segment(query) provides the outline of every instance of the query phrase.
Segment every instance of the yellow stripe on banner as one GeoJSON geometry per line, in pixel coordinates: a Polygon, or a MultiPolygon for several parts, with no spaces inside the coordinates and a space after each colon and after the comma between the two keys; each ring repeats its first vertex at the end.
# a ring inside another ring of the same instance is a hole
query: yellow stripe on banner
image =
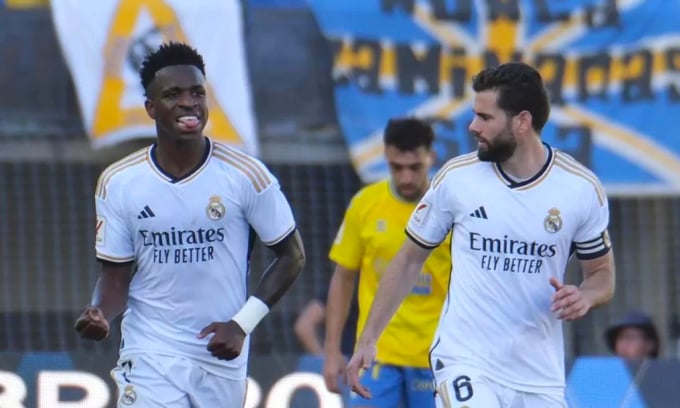
{"type": "Polygon", "coordinates": [[[631,161],[643,167],[662,178],[676,185],[680,185],[680,158],[652,141],[607,121],[597,116],[593,113],[584,111],[574,106],[565,106],[560,109],[568,117],[592,129],[597,144],[606,146],[631,161]]]}
{"type": "Polygon", "coordinates": [[[50,2],[47,0],[4,0],[5,7],[12,9],[20,9],[41,8],[48,7],[50,2]]]}
{"type": "Polygon", "coordinates": [[[526,48],[530,53],[536,53],[546,49],[556,42],[558,42],[567,36],[571,32],[580,28],[584,27],[583,17],[582,13],[573,13],[569,15],[569,19],[563,22],[555,24],[551,27],[533,37],[526,48]]]}
{"type": "Polygon", "coordinates": [[[457,35],[449,30],[449,24],[443,24],[438,20],[433,17],[431,12],[419,3],[416,3],[414,7],[414,16],[413,14],[414,21],[440,41],[450,47],[465,47],[466,45],[457,35]]]}
{"type": "Polygon", "coordinates": [[[499,17],[496,21],[488,23],[487,28],[487,37],[489,42],[487,45],[487,49],[495,53],[501,63],[513,60],[513,56],[518,50],[518,24],[517,24],[506,17],[499,17]]]}
{"type": "Polygon", "coordinates": [[[354,163],[355,167],[362,167],[366,165],[371,162],[381,158],[384,154],[384,144],[381,140],[371,146],[367,149],[357,153],[353,154],[351,158],[353,163],[354,163]]]}

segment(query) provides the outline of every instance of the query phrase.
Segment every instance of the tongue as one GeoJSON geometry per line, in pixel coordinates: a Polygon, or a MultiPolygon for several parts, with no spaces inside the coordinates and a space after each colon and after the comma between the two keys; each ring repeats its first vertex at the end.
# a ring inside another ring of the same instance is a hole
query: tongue
{"type": "Polygon", "coordinates": [[[200,121],[196,118],[181,118],[180,120],[179,118],[179,122],[183,127],[190,128],[194,128],[198,126],[199,122],[200,121]]]}

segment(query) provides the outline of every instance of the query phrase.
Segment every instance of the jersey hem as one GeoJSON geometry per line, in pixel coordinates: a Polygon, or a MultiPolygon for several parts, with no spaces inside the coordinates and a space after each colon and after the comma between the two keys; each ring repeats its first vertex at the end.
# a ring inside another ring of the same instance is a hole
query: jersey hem
{"type": "Polygon", "coordinates": [[[247,363],[242,367],[231,367],[227,366],[223,367],[213,365],[188,354],[182,353],[175,353],[164,351],[153,350],[133,348],[134,349],[127,349],[119,352],[119,359],[124,359],[139,355],[155,357],[153,356],[164,357],[181,357],[186,359],[212,374],[224,378],[235,381],[245,380],[247,377],[247,363]],[[239,371],[243,370],[243,374],[238,376],[228,375],[226,374],[237,370],[239,371]]]}
{"type": "Polygon", "coordinates": [[[376,358],[375,361],[376,363],[387,366],[391,366],[405,368],[423,369],[426,370],[431,371],[430,365],[427,363],[423,365],[419,364],[407,364],[399,362],[391,361],[388,359],[384,359],[376,358]]]}

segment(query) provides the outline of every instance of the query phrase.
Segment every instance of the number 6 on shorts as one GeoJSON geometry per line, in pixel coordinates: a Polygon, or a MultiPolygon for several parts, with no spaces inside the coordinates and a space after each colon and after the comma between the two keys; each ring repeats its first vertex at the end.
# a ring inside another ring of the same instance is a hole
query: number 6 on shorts
{"type": "Polygon", "coordinates": [[[436,408],[460,408],[469,407],[474,408],[478,407],[491,408],[499,407],[498,400],[494,392],[488,385],[483,382],[475,381],[468,375],[460,375],[451,380],[447,380],[441,383],[437,389],[436,408]]]}

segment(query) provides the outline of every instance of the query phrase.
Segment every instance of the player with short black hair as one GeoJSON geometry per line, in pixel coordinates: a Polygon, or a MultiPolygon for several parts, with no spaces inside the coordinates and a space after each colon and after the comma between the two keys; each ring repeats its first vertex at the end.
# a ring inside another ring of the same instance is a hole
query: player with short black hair
{"type": "MultiPolygon", "coordinates": [[[[347,209],[329,256],[336,265],[331,281],[327,305],[324,377],[329,390],[337,392],[339,378],[345,367],[345,360],[340,349],[341,332],[346,321],[357,274],[359,311],[357,335],[361,334],[381,277],[385,272],[385,268],[406,238],[404,230],[410,215],[429,186],[429,173],[435,159],[432,147],[434,136],[433,128],[421,118],[391,118],[384,131],[385,158],[389,167],[390,177],[362,188],[353,198],[347,209]]],[[[349,406],[365,408],[421,408],[434,407],[432,374],[429,369],[427,354],[432,341],[445,296],[451,262],[447,242],[436,248],[416,278],[417,282],[377,343],[377,357],[374,365],[362,375],[361,382],[373,390],[373,398],[369,401],[355,394],[350,397],[349,406]]]]}
{"type": "Polygon", "coordinates": [[[205,70],[201,56],[187,44],[169,42],[146,56],[140,74],[146,94],[146,113],[156,122],[157,142],[112,164],[101,173],[95,192],[97,226],[95,249],[102,268],[91,302],[75,323],[75,328],[83,338],[100,340],[108,336],[110,321],[123,313],[120,358],[112,373],[119,389],[118,406],[182,408],[197,407],[241,407],[245,399],[249,337],[255,327],[287,290],[302,270],[305,259],[304,250],[289,203],[281,191],[277,179],[262,162],[236,149],[213,141],[202,133],[208,119],[205,70]],[[249,298],[247,283],[253,231],[276,256],[249,298]]]}

